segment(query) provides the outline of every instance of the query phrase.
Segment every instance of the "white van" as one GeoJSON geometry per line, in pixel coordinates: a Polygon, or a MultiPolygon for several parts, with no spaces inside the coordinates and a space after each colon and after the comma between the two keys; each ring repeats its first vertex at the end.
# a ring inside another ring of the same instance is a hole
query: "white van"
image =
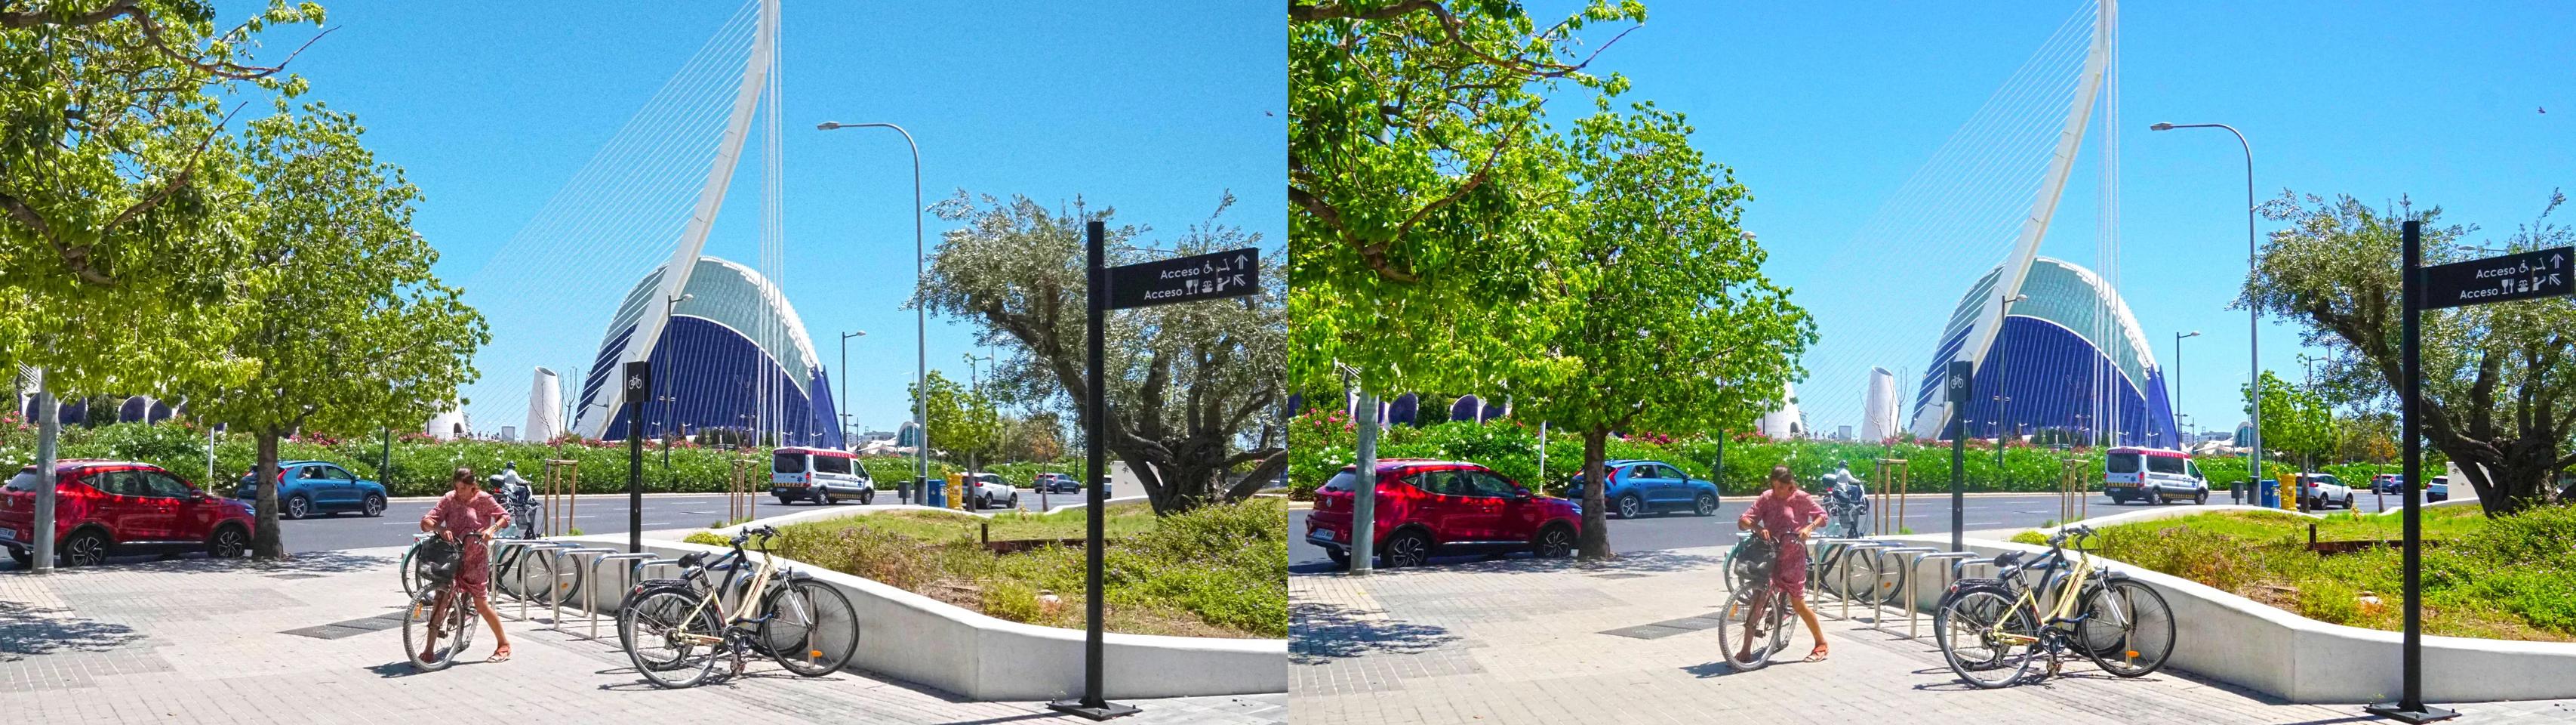
{"type": "Polygon", "coordinates": [[[825,505],[844,500],[856,500],[863,504],[873,503],[874,485],[863,467],[857,464],[853,453],[832,449],[795,447],[780,447],[773,451],[772,493],[782,505],[801,500],[825,505]]]}
{"type": "Polygon", "coordinates": [[[2200,505],[2206,503],[2210,486],[2188,453],[2176,450],[2132,447],[2114,447],[2106,453],[2104,491],[2114,504],[2124,504],[2132,500],[2141,500],[2152,504],[2178,500],[2188,500],[2200,505]]]}

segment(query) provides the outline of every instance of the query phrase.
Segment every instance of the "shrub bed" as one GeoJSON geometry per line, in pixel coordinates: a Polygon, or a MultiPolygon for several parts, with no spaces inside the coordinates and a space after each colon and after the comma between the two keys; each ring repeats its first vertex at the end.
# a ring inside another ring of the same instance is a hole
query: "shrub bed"
{"type": "MultiPolygon", "coordinates": [[[[2285,515],[2221,512],[2102,528],[2092,548],[2100,556],[2192,580],[2319,621],[2390,631],[2402,630],[2403,600],[2399,549],[2388,547],[2326,557],[2307,550],[2308,519],[2285,515]]],[[[2425,509],[2423,576],[2425,632],[2437,635],[2521,640],[2576,641],[2576,507],[2544,506],[2511,516],[2487,520],[2476,506],[2425,509]]],[[[2395,517],[2340,514],[2317,525],[2318,540],[2395,540],[2403,536],[2395,517]]],[[[2014,540],[2040,544],[2037,534],[2026,532],[2014,540]]]]}
{"type": "MultiPolygon", "coordinates": [[[[1607,440],[1605,459],[1640,458],[1669,462],[1692,476],[1716,481],[1726,495],[1753,495],[1773,465],[1788,465],[1802,483],[1811,482],[1845,462],[1863,478],[1872,475],[1873,461],[1883,458],[1907,459],[1913,491],[1948,490],[1950,446],[1902,439],[1874,443],[1813,440],[1774,441],[1753,433],[1740,433],[1726,441],[1722,462],[1716,437],[1675,438],[1647,435],[1607,440]]],[[[1390,425],[1379,438],[1379,458],[1418,457],[1473,461],[1519,481],[1557,494],[1582,465],[1583,442],[1577,434],[1551,428],[1546,446],[1545,471],[1540,470],[1537,426],[1510,419],[1487,422],[1446,422],[1422,427],[1390,425]]],[[[1999,466],[1992,444],[1970,441],[1964,461],[1965,489],[1974,492],[2044,492],[2057,490],[2064,459],[2082,460],[2087,482],[2098,491],[2102,452],[2094,449],[2057,450],[2016,444],[2008,447],[1999,466]]],[[[1309,410],[1290,422],[1290,496],[1303,501],[1342,467],[1356,461],[1356,437],[1350,416],[1338,410],[1309,410]]],[[[2243,458],[2203,457],[2196,460],[2217,491],[2246,476],[2243,458]]],[[[2320,467],[2365,490],[2373,474],[2397,471],[2397,466],[2363,463],[2320,467]]]]}
{"type": "MultiPolygon", "coordinates": [[[[1186,636],[1282,638],[1287,636],[1286,510],[1278,499],[1254,499],[1239,503],[1214,505],[1160,518],[1143,502],[1112,505],[1104,510],[1109,540],[1104,559],[1104,628],[1113,632],[1186,636]]],[[[1002,619],[1065,628],[1083,628],[1085,559],[1079,547],[1045,546],[1019,553],[996,555],[979,546],[982,526],[989,523],[992,540],[1046,540],[1082,538],[1086,513],[1077,508],[1041,515],[1015,514],[989,518],[938,512],[889,512],[783,526],[773,551],[782,556],[874,580],[1002,619]]],[[[700,531],[687,541],[724,546],[718,537],[700,531]]]]}

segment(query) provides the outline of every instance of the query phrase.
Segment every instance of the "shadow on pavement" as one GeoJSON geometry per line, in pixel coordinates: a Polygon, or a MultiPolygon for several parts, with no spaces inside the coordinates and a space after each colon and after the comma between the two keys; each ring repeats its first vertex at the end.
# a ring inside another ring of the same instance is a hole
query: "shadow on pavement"
{"type": "Polygon", "coordinates": [[[1298,602],[1291,605],[1290,656],[1293,664],[1322,664],[1333,659],[1353,657],[1373,653],[1409,654],[1433,650],[1460,639],[1444,627],[1409,623],[1379,618],[1384,613],[1313,602],[1298,602]]]}
{"type": "Polygon", "coordinates": [[[92,620],[71,615],[68,610],[30,606],[22,603],[0,601],[0,662],[16,661],[63,651],[101,652],[117,649],[141,639],[145,636],[128,626],[92,620]]]}
{"type": "MultiPolygon", "coordinates": [[[[1659,550],[1616,554],[1607,560],[1585,560],[1573,557],[1541,558],[1525,553],[1485,555],[1435,556],[1424,566],[1373,570],[1373,575],[1415,572],[1462,571],[1508,574],[1547,573],[1571,571],[1602,574],[1626,573],[1644,575],[1683,572],[1716,571],[1722,564],[1722,558],[1697,555],[1677,554],[1659,550]]],[[[1340,574],[1346,569],[1330,562],[1311,562],[1291,566],[1291,574],[1340,574]]]]}
{"type": "Polygon", "coordinates": [[[275,574],[329,574],[361,571],[395,565],[398,556],[360,555],[337,551],[319,551],[295,554],[290,558],[278,560],[259,560],[246,557],[218,559],[201,554],[193,554],[176,557],[112,557],[108,564],[82,567],[55,567],[52,576],[76,576],[132,572],[192,574],[251,571],[275,574]]]}

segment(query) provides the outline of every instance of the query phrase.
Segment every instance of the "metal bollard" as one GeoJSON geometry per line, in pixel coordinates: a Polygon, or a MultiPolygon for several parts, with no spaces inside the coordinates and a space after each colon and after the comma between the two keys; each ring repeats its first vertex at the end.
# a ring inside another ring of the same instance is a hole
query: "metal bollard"
{"type": "MultiPolygon", "coordinates": [[[[1933,547],[1923,546],[1890,546],[1879,549],[1880,555],[1899,557],[1905,567],[1904,572],[1910,588],[1914,578],[1914,568],[1918,561],[1905,561],[1900,558],[1907,554],[1927,554],[1939,551],[1933,547]]],[[[1896,592],[1888,592],[1886,596],[1881,596],[1874,588],[1871,597],[1873,620],[1872,630],[1881,630],[1884,622],[1884,607],[1887,601],[1892,599],[1896,592]]],[[[1912,606],[1909,601],[1906,608],[1910,618],[1912,606]]]]}
{"type": "MultiPolygon", "coordinates": [[[[593,547],[580,547],[578,548],[559,548],[556,553],[572,558],[572,562],[576,568],[586,569],[578,557],[584,555],[603,555],[619,553],[616,549],[593,547]]],[[[551,604],[550,623],[548,630],[561,631],[561,619],[560,612],[564,596],[550,596],[551,604]]],[[[548,585],[550,591],[556,585],[550,581],[548,585]]]]}
{"type": "Polygon", "coordinates": [[[597,593],[604,588],[604,581],[599,577],[601,565],[609,561],[627,560],[636,561],[629,571],[640,571],[644,561],[653,559],[659,555],[647,552],[632,553],[613,553],[594,560],[586,572],[589,576],[583,589],[588,615],[588,633],[585,638],[595,641],[597,637],[597,627],[601,612],[599,605],[597,593]]]}
{"type": "MultiPolygon", "coordinates": [[[[1956,560],[1964,560],[1977,556],[1972,552],[1938,552],[1919,555],[1908,569],[1908,582],[1907,603],[1910,611],[1906,637],[1911,640],[1919,636],[1919,624],[1921,617],[1919,593],[1919,568],[1923,561],[1956,560]]],[[[1957,568],[1953,566],[1939,569],[1950,576],[1943,581],[1942,587],[1945,592],[1950,583],[1955,580],[1957,568]]]]}

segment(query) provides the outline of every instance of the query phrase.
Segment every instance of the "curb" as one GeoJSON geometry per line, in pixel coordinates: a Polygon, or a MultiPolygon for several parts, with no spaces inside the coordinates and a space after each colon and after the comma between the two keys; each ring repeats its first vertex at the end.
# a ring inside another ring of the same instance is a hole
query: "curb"
{"type": "MultiPolygon", "coordinates": [[[[717,496],[727,495],[723,492],[683,493],[658,492],[642,494],[646,499],[717,496]]],[[[388,503],[431,502],[438,500],[442,496],[402,496],[387,498],[388,503]]],[[[627,495],[623,492],[597,492],[589,495],[596,497],[606,496],[613,497],[623,497],[627,495]]],[[[767,489],[762,489],[753,495],[766,495],[767,489]]]]}

